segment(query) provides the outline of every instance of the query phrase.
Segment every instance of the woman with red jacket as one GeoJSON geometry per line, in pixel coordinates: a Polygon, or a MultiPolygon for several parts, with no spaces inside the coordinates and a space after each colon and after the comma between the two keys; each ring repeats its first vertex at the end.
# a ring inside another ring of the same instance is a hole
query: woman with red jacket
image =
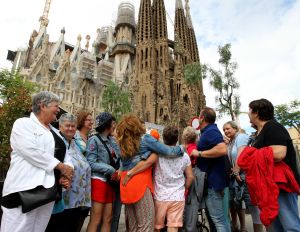
{"type": "MultiPolygon", "coordinates": [[[[273,152],[273,158],[275,163],[282,161],[289,166],[293,174],[293,176],[299,184],[300,182],[300,178],[295,151],[290,137],[286,129],[274,119],[274,108],[271,102],[265,99],[261,99],[250,102],[248,115],[251,123],[257,127],[257,135],[252,144],[252,146],[258,149],[270,146],[273,152]]],[[[278,215],[268,228],[268,231],[300,231],[300,222],[298,210],[298,196],[299,192],[288,192],[279,187],[279,195],[278,197],[279,211],[278,215]]]]}

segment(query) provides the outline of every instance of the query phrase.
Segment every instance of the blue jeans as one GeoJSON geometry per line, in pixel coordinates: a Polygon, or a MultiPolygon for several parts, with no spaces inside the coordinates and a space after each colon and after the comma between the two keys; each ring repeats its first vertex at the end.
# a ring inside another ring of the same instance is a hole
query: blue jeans
{"type": "Polygon", "coordinates": [[[300,232],[300,221],[298,209],[298,197],[296,193],[289,193],[281,192],[279,195],[278,199],[279,207],[279,213],[275,220],[272,223],[267,229],[268,232],[282,232],[286,231],[293,232],[300,232]]]}
{"type": "Polygon", "coordinates": [[[217,231],[218,232],[230,232],[230,225],[226,219],[223,208],[224,208],[223,203],[223,191],[216,191],[213,189],[209,188],[207,196],[205,196],[205,203],[212,221],[214,224],[217,231]]]}
{"type": "Polygon", "coordinates": [[[121,214],[122,203],[120,199],[120,188],[116,188],[115,191],[115,201],[113,203],[113,213],[111,225],[111,232],[117,232],[118,230],[120,214],[121,214]]]}

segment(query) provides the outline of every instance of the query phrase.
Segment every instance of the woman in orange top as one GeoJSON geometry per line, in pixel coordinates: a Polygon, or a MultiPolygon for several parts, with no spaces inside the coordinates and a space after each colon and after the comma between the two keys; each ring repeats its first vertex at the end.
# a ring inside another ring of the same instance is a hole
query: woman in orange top
{"type": "Polygon", "coordinates": [[[121,182],[123,181],[127,182],[129,178],[130,180],[128,183],[120,186],[121,200],[125,205],[126,231],[149,231],[153,232],[154,228],[154,205],[152,195],[153,191],[152,174],[152,169],[151,165],[138,171],[130,172],[138,163],[157,159],[153,153],[153,152],[164,155],[173,156],[183,155],[183,146],[178,146],[170,147],[161,143],[150,135],[146,133],[145,128],[137,116],[131,114],[123,117],[119,123],[116,130],[117,134],[117,140],[121,149],[122,167],[121,182]]]}

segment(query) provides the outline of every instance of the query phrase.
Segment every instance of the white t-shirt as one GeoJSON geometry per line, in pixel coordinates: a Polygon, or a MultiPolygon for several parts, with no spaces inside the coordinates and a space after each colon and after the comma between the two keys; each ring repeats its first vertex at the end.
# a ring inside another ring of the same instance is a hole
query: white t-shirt
{"type": "Polygon", "coordinates": [[[186,153],[181,157],[175,158],[171,158],[159,156],[158,162],[156,163],[154,175],[154,199],[161,201],[183,201],[185,200],[184,196],[185,188],[184,186],[185,182],[184,172],[187,166],[191,165],[190,157],[186,153]]]}

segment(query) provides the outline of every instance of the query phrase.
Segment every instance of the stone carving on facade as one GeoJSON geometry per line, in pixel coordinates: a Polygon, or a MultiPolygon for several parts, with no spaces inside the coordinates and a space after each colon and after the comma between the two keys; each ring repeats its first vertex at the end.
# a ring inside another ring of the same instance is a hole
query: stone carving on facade
{"type": "Polygon", "coordinates": [[[40,85],[41,89],[50,90],[58,94],[62,98],[61,107],[71,113],[75,113],[83,109],[91,112],[94,116],[101,111],[101,96],[108,81],[115,81],[122,89],[129,90],[134,112],[145,121],[166,125],[175,122],[178,126],[186,125],[191,117],[198,114],[205,104],[205,98],[202,87],[202,82],[194,86],[187,86],[184,81],[184,66],[189,63],[199,62],[199,57],[195,34],[193,27],[189,10],[189,1],[186,0],[185,10],[182,5],[182,0],[176,0],[174,34],[175,40],[171,41],[168,37],[166,14],[164,0],[141,0],[137,26],[135,22],[135,13],[134,6],[130,3],[124,2],[119,5],[117,18],[115,27],[109,26],[98,28],[96,38],[92,43],[92,47],[90,52],[90,36],[86,36],[86,43],[84,49],[81,48],[82,35],[78,36],[76,45],[65,43],[64,36],[66,32],[63,27],[60,36],[56,42],[49,42],[49,35],[47,34],[48,16],[51,1],[47,0],[39,31],[34,31],[30,37],[27,51],[17,51],[13,65],[13,69],[19,69],[28,81],[36,82],[40,85]]]}

